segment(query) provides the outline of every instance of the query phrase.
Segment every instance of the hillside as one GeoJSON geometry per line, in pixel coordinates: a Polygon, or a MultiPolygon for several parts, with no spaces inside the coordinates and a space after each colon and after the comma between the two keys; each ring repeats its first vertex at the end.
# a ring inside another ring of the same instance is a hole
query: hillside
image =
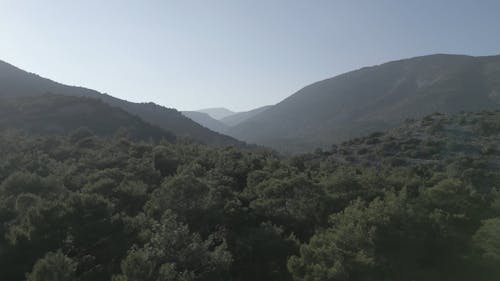
{"type": "Polygon", "coordinates": [[[43,135],[67,135],[83,128],[88,129],[91,133],[101,136],[112,136],[118,134],[123,134],[135,140],[162,140],[175,141],[175,136],[171,133],[145,122],[138,117],[130,114],[120,108],[112,107],[99,100],[89,98],[47,94],[33,97],[0,98],[0,130],[12,129],[23,131],[30,134],[43,135]]]}
{"type": "Polygon", "coordinates": [[[86,88],[64,85],[41,77],[35,74],[29,73],[7,63],[0,61],[0,97],[8,97],[35,96],[48,93],[96,98],[101,100],[112,106],[118,107],[134,115],[138,116],[145,121],[162,128],[173,133],[179,137],[187,137],[200,142],[213,145],[243,145],[243,143],[232,138],[212,131],[194,122],[176,110],[168,108],[152,103],[134,103],[123,100],[86,88]]]}
{"type": "Polygon", "coordinates": [[[270,105],[269,106],[265,106],[261,107],[251,110],[243,112],[237,112],[229,116],[220,119],[220,121],[230,127],[236,126],[237,125],[263,112],[273,106],[270,105]]]}
{"type": "Polygon", "coordinates": [[[228,134],[245,141],[270,146],[283,151],[310,151],[316,147],[325,147],[332,143],[336,143],[368,133],[394,127],[407,118],[418,118],[434,112],[451,113],[463,110],[470,111],[500,108],[500,56],[484,57],[475,57],[455,55],[433,55],[391,62],[376,66],[364,68],[309,85],[271,108],[230,129],[228,134]]]}
{"type": "Polygon", "coordinates": [[[229,127],[220,121],[215,119],[208,114],[206,113],[195,111],[182,111],[182,114],[192,120],[206,128],[207,128],[215,132],[221,133],[224,134],[225,130],[226,132],[228,128],[229,127]]]}
{"type": "MultiPolygon", "coordinates": [[[[500,110],[495,111],[465,112],[457,114],[446,114],[436,113],[417,120],[406,119],[403,124],[393,129],[383,132],[375,132],[369,135],[349,140],[333,146],[330,150],[320,153],[331,161],[338,163],[347,163],[373,167],[387,165],[395,166],[424,165],[445,166],[448,162],[458,159],[477,159],[481,158],[489,169],[494,170],[500,167],[500,110]]],[[[491,182],[488,186],[497,185],[499,182],[491,182]]]]}

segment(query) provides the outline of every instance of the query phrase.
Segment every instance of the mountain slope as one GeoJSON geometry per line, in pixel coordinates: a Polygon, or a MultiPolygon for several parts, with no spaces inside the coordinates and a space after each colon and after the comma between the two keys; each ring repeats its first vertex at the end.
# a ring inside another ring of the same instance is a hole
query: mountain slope
{"type": "Polygon", "coordinates": [[[384,132],[378,132],[362,137],[349,140],[333,146],[329,152],[324,152],[324,156],[337,163],[356,163],[367,167],[379,166],[385,163],[397,167],[411,165],[447,165],[453,159],[481,159],[488,162],[487,168],[495,172],[500,166],[500,147],[499,143],[500,135],[500,110],[495,111],[465,112],[454,114],[447,114],[435,113],[420,119],[406,120],[402,125],[384,132]]]}
{"type": "Polygon", "coordinates": [[[223,123],[222,122],[211,117],[209,114],[201,112],[195,111],[182,111],[182,114],[190,119],[203,126],[215,132],[222,133],[223,133],[228,130],[228,126],[223,123]]]}
{"type": "Polygon", "coordinates": [[[220,119],[220,121],[230,127],[235,126],[255,116],[272,107],[273,106],[270,105],[261,107],[248,111],[242,112],[238,112],[232,115],[220,119]]]}
{"type": "Polygon", "coordinates": [[[180,137],[187,137],[202,143],[217,145],[242,145],[242,143],[232,138],[209,130],[189,119],[176,110],[168,108],[152,103],[134,103],[123,100],[89,89],[61,84],[24,71],[7,63],[0,61],[0,96],[34,96],[48,93],[96,98],[101,100],[113,106],[119,107],[132,114],[140,117],[145,121],[171,132],[180,137]]]}
{"type": "Polygon", "coordinates": [[[18,129],[30,133],[40,135],[65,135],[73,132],[81,128],[86,128],[97,135],[102,136],[112,136],[118,133],[124,133],[133,139],[140,140],[146,140],[153,139],[157,140],[164,139],[170,141],[175,141],[175,136],[171,133],[145,122],[138,117],[130,114],[120,108],[112,107],[100,100],[89,98],[48,94],[32,97],[0,98],[0,129],[18,129]]]}
{"type": "Polygon", "coordinates": [[[232,115],[236,113],[226,108],[207,108],[205,109],[197,110],[197,112],[205,113],[209,115],[213,118],[217,120],[218,120],[232,115]]]}
{"type": "Polygon", "coordinates": [[[363,68],[309,85],[271,108],[232,128],[228,133],[233,136],[242,140],[270,146],[285,151],[306,151],[372,132],[396,126],[407,118],[418,118],[437,111],[447,113],[500,108],[500,56],[484,57],[476,57],[453,55],[432,55],[391,62],[377,66],[363,68]]]}

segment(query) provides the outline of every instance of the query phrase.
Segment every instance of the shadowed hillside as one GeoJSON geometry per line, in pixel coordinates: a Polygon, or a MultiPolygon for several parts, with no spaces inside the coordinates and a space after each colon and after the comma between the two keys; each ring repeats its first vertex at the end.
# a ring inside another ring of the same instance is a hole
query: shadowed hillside
{"type": "Polygon", "coordinates": [[[113,106],[119,107],[132,114],[140,117],[145,121],[171,132],[180,137],[187,137],[200,142],[213,145],[243,145],[243,143],[232,138],[209,130],[189,119],[176,110],[168,108],[152,103],[134,103],[123,100],[86,88],[64,85],[41,77],[37,75],[26,72],[7,63],[0,61],[0,96],[34,96],[48,93],[96,98],[101,100],[113,106]]]}
{"type": "Polygon", "coordinates": [[[57,95],[41,95],[34,97],[0,98],[0,129],[12,129],[21,130],[31,134],[48,135],[65,135],[73,132],[81,128],[85,128],[95,134],[102,136],[112,136],[116,134],[123,134],[135,140],[163,140],[174,141],[176,137],[171,133],[145,122],[137,116],[134,116],[119,108],[112,107],[100,100],[88,98],[57,95]]]}

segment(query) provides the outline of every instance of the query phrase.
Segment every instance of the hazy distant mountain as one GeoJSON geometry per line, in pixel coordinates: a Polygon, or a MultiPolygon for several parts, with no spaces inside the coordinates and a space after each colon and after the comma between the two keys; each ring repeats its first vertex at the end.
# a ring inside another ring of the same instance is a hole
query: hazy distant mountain
{"type": "Polygon", "coordinates": [[[229,127],[220,121],[213,118],[208,114],[206,113],[195,111],[182,111],[182,114],[199,124],[215,132],[224,133],[228,128],[229,127]]]}
{"type": "Polygon", "coordinates": [[[137,140],[163,140],[174,141],[176,137],[171,133],[145,122],[141,119],[119,108],[111,106],[98,99],[70,96],[48,94],[30,97],[0,97],[0,129],[16,129],[32,134],[44,135],[49,134],[66,135],[84,127],[96,135],[105,136],[112,136],[116,134],[122,134],[137,140]]]}
{"type": "Polygon", "coordinates": [[[500,108],[500,56],[478,57],[455,55],[432,55],[391,62],[376,66],[364,68],[309,85],[276,105],[230,129],[229,134],[242,140],[274,147],[283,151],[302,151],[324,146],[354,137],[396,126],[407,118],[421,117],[434,112],[442,112],[449,113],[461,111],[472,111],[500,108]]]}
{"type": "Polygon", "coordinates": [[[242,112],[238,112],[224,118],[220,119],[220,121],[230,127],[235,126],[247,120],[248,119],[253,117],[272,107],[273,106],[270,105],[261,107],[248,111],[242,112]]]}
{"type": "Polygon", "coordinates": [[[17,97],[24,96],[34,96],[48,93],[96,98],[101,100],[113,106],[119,107],[132,114],[137,116],[150,123],[173,133],[177,136],[184,137],[188,137],[194,140],[208,144],[219,145],[242,145],[242,143],[232,138],[209,130],[186,117],[176,110],[168,108],[152,103],[134,103],[123,100],[89,89],[61,84],[24,71],[7,63],[0,61],[0,97],[13,96],[17,97]]]}
{"type": "Polygon", "coordinates": [[[225,108],[206,108],[208,109],[195,110],[198,112],[205,113],[209,115],[213,118],[217,120],[219,120],[228,116],[235,114],[235,112],[225,108]]]}
{"type": "Polygon", "coordinates": [[[259,108],[252,110],[244,112],[232,112],[226,109],[222,108],[211,109],[207,109],[199,111],[182,111],[182,114],[201,125],[213,131],[218,132],[224,134],[232,127],[239,124],[271,107],[272,106],[264,106],[259,108]],[[217,112],[214,114],[220,116],[231,112],[232,114],[218,120],[211,116],[210,114],[201,111],[206,111],[217,112]]]}

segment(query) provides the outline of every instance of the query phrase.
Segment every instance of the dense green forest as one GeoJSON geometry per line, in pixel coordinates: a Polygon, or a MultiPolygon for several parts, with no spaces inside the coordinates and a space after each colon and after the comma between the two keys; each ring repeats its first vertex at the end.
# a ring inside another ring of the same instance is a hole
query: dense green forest
{"type": "Polygon", "coordinates": [[[221,148],[185,143],[149,140],[135,141],[124,136],[100,136],[81,129],[64,135],[39,136],[5,129],[0,135],[0,274],[2,280],[56,281],[105,281],[229,280],[242,281],[269,280],[325,281],[332,280],[367,281],[500,280],[500,135],[500,110],[450,115],[434,114],[419,120],[408,120],[399,128],[348,141],[326,150],[284,158],[269,152],[253,152],[229,147],[221,148]]]}

